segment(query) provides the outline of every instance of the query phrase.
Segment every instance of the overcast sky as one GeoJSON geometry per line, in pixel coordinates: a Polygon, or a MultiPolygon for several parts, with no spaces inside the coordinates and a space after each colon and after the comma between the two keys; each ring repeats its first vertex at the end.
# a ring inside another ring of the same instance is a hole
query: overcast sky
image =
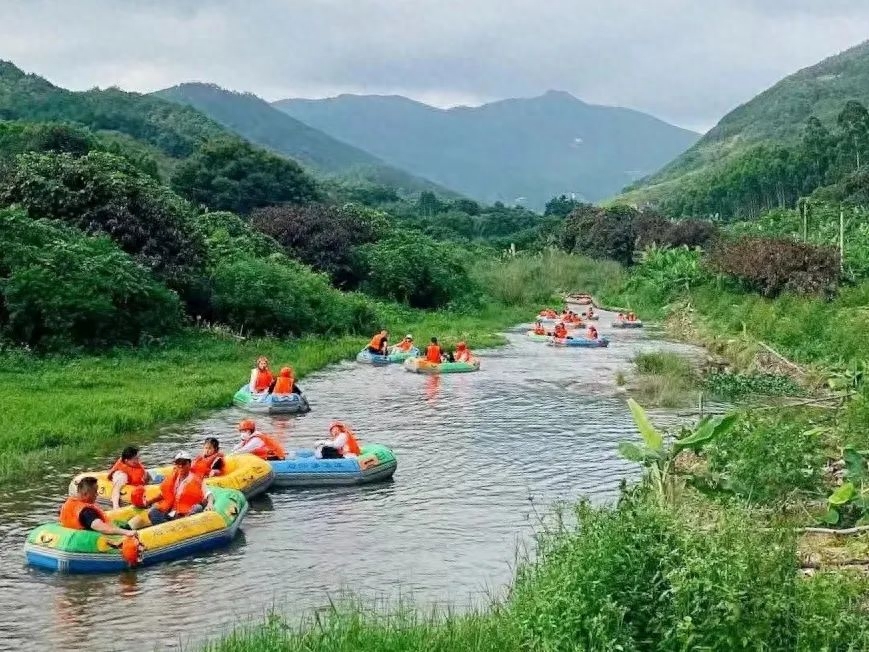
{"type": "Polygon", "coordinates": [[[343,93],[400,93],[435,105],[476,104],[507,97],[533,96],[550,89],[564,89],[589,102],[633,107],[690,129],[704,130],[715,124],[722,115],[786,75],[869,38],[869,0],[142,0],[0,0],[0,57],[72,90],[115,85],[128,90],[152,91],[186,81],[209,81],[234,90],[248,90],[271,100],[287,97],[322,97],[343,93]]]}

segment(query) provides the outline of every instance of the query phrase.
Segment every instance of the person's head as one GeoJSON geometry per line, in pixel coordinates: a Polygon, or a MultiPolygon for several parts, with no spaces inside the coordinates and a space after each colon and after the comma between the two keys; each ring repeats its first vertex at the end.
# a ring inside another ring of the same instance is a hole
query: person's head
{"type": "Polygon", "coordinates": [[[126,463],[129,463],[138,461],[139,449],[135,446],[127,446],[122,450],[121,455],[121,460],[126,463]]]}
{"type": "Polygon", "coordinates": [[[207,456],[213,455],[219,451],[219,441],[213,437],[209,437],[204,441],[203,452],[204,455],[207,456]]]}
{"type": "Polygon", "coordinates": [[[191,455],[185,451],[179,451],[175,456],[173,461],[174,467],[180,474],[183,477],[187,475],[190,471],[191,465],[191,455]]]}
{"type": "Polygon", "coordinates": [[[254,421],[249,419],[246,419],[241,421],[238,425],[238,431],[244,436],[250,435],[254,433],[256,429],[256,425],[254,421]]]}
{"type": "Polygon", "coordinates": [[[464,342],[459,342],[456,347],[457,351],[462,351],[466,349],[466,343],[464,342]]]}
{"type": "Polygon", "coordinates": [[[286,378],[290,378],[292,373],[292,371],[291,367],[283,367],[280,371],[280,376],[286,378]]]}
{"type": "Polygon", "coordinates": [[[431,344],[437,345],[438,343],[438,341],[436,337],[432,337],[431,340],[431,344]]]}
{"type": "Polygon", "coordinates": [[[406,342],[413,343],[413,337],[411,334],[407,334],[404,338],[405,343],[406,342]]]}
{"type": "Polygon", "coordinates": [[[98,482],[96,478],[92,476],[86,476],[79,481],[77,487],[78,498],[89,503],[95,503],[98,491],[98,482]]]}
{"type": "Polygon", "coordinates": [[[388,336],[388,332],[387,329],[381,329],[380,334],[381,336],[386,337],[388,336]]]}
{"type": "Polygon", "coordinates": [[[256,363],[257,368],[261,370],[266,370],[269,365],[269,360],[265,356],[261,356],[257,358],[256,363]]]}
{"type": "Polygon", "coordinates": [[[330,423],[329,432],[330,436],[337,436],[342,431],[343,427],[343,423],[337,420],[335,420],[330,423]]]}

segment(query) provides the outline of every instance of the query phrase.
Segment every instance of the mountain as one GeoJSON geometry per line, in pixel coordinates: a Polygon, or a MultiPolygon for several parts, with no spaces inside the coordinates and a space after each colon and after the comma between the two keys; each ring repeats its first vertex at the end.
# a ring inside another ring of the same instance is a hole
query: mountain
{"type": "Polygon", "coordinates": [[[212,84],[186,83],[154,93],[154,96],[194,108],[242,137],[326,174],[357,177],[408,192],[431,190],[444,193],[445,189],[387,164],[372,154],[341,141],[286,114],[253,94],[229,91],[212,84]]]}
{"type": "Polygon", "coordinates": [[[856,100],[869,105],[869,40],[857,46],[789,76],[726,115],[719,123],[687,151],[654,174],[634,185],[623,197],[634,202],[656,201],[678,190],[686,180],[719,170],[753,146],[765,143],[773,143],[786,146],[795,144],[801,136],[810,116],[817,116],[825,126],[831,129],[835,127],[836,117],[848,100],[856,100]]]}
{"type": "Polygon", "coordinates": [[[592,202],[610,196],[629,183],[657,169],[696,141],[698,135],[634,110],[586,104],[565,92],[551,91],[537,98],[504,100],[477,107],[436,108],[399,96],[369,96],[345,95],[321,100],[287,99],[273,105],[302,122],[375,155],[386,162],[485,202],[500,201],[511,204],[523,197],[525,205],[540,209],[553,195],[573,193],[592,202]]]}

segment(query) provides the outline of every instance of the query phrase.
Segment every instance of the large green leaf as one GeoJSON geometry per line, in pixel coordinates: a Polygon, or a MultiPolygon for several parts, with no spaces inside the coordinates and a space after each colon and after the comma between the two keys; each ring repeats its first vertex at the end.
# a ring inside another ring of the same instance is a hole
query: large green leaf
{"type": "Polygon", "coordinates": [[[856,494],[856,490],[852,482],[846,482],[835,490],[829,497],[827,501],[829,505],[835,505],[833,506],[843,505],[852,499],[856,494]]]}
{"type": "Polygon", "coordinates": [[[651,424],[644,410],[637,402],[632,399],[628,399],[628,404],[634,420],[644,441],[649,449],[656,452],[662,451],[663,446],[663,437],[651,424]]]}
{"type": "Polygon", "coordinates": [[[848,479],[854,481],[860,481],[867,478],[867,466],[865,458],[854,448],[849,447],[844,449],[843,454],[848,479]]]}
{"type": "Polygon", "coordinates": [[[618,446],[619,453],[624,458],[630,461],[637,462],[644,462],[647,457],[646,451],[638,445],[631,442],[621,442],[618,446]]]}
{"type": "Polygon", "coordinates": [[[738,419],[738,415],[735,413],[718,420],[705,419],[700,422],[694,432],[674,442],[674,447],[676,450],[687,449],[699,450],[706,443],[730,430],[738,419]]]}
{"type": "Polygon", "coordinates": [[[839,521],[840,517],[839,512],[835,509],[831,507],[821,518],[822,522],[831,525],[836,525],[839,521]]]}

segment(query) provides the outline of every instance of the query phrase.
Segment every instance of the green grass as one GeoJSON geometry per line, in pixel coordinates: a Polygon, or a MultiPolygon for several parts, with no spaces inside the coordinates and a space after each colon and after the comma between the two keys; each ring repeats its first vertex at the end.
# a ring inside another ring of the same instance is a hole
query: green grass
{"type": "Polygon", "coordinates": [[[673,352],[658,351],[638,354],[633,360],[637,375],[629,382],[630,392],[642,405],[670,408],[678,407],[692,402],[695,397],[691,392],[699,388],[699,375],[688,358],[673,352]]]}
{"type": "MultiPolygon", "coordinates": [[[[187,419],[206,410],[230,406],[233,393],[247,380],[256,356],[267,355],[275,368],[289,362],[300,377],[334,362],[353,357],[368,339],[363,337],[311,338],[288,341],[264,339],[242,341],[212,333],[192,331],[161,346],[132,350],[119,350],[100,356],[42,358],[18,353],[7,353],[0,362],[0,484],[43,474],[48,465],[69,464],[95,454],[115,450],[128,443],[142,443],[158,426],[187,419]]],[[[385,325],[396,334],[411,332],[420,343],[435,335],[448,347],[463,339],[474,349],[503,343],[499,330],[527,318],[533,307],[491,307],[474,314],[396,312],[396,319],[385,325]]]]}

